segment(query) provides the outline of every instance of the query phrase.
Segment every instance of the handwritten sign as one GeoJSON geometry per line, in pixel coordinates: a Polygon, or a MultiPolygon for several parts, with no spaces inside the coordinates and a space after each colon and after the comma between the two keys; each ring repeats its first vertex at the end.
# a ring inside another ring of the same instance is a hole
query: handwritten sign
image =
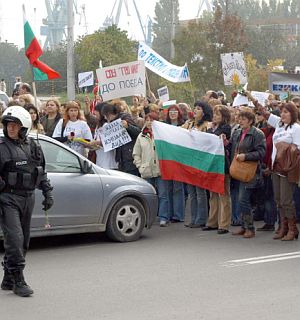
{"type": "Polygon", "coordinates": [[[169,100],[169,94],[168,87],[166,86],[163,87],[158,89],[157,91],[159,99],[163,102],[165,102],[169,100]]]}
{"type": "Polygon", "coordinates": [[[251,94],[256,100],[258,100],[259,103],[264,106],[266,105],[266,101],[267,101],[270,94],[270,93],[254,91],[252,91],[251,94]]]}
{"type": "Polygon", "coordinates": [[[87,72],[79,73],[78,76],[78,87],[80,88],[94,85],[94,75],[93,71],[89,71],[91,72],[87,72]]]}
{"type": "Polygon", "coordinates": [[[227,85],[232,85],[233,83],[238,84],[245,84],[248,82],[247,77],[246,64],[245,66],[244,56],[242,52],[234,52],[236,53],[231,53],[221,54],[222,67],[224,79],[224,84],[227,85]]]}
{"type": "Polygon", "coordinates": [[[122,124],[122,120],[118,119],[110,123],[105,124],[99,131],[103,147],[105,152],[115,149],[132,141],[132,140],[127,131],[123,126],[122,124]]]}
{"type": "Polygon", "coordinates": [[[156,52],[144,43],[140,41],[139,46],[138,55],[138,59],[144,61],[147,68],[160,76],[172,82],[178,83],[179,82],[186,82],[190,81],[190,77],[188,68],[186,64],[182,67],[177,66],[172,64],[166,60],[162,57],[156,52]]]}
{"type": "Polygon", "coordinates": [[[98,81],[101,85],[100,86],[100,93],[103,97],[103,101],[107,101],[116,98],[125,97],[139,94],[144,96],[146,95],[145,76],[145,66],[143,61],[136,61],[98,69],[96,70],[98,81]]]}

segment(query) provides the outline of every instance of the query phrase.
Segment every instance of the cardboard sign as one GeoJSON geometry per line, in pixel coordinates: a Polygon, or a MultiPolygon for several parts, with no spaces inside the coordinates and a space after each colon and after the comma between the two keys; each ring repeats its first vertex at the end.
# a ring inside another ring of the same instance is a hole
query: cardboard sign
{"type": "Polygon", "coordinates": [[[300,74],[281,73],[277,72],[273,72],[269,73],[269,91],[275,94],[280,94],[286,92],[290,92],[290,94],[295,95],[300,95],[300,74]]]}
{"type": "Polygon", "coordinates": [[[125,97],[139,94],[144,96],[146,95],[145,76],[145,66],[143,61],[136,61],[98,69],[96,70],[98,81],[101,85],[100,86],[100,93],[103,97],[103,101],[107,101],[116,98],[125,97]]]}
{"type": "Polygon", "coordinates": [[[190,81],[190,77],[188,68],[186,64],[182,67],[177,66],[170,63],[144,43],[140,41],[139,46],[138,55],[138,59],[144,61],[147,68],[160,76],[172,82],[178,83],[179,82],[186,82],[190,81]]]}
{"type": "Polygon", "coordinates": [[[118,119],[110,123],[105,124],[99,131],[101,139],[102,144],[105,152],[115,149],[132,141],[132,140],[127,131],[122,124],[122,119],[118,119]]]}
{"type": "Polygon", "coordinates": [[[93,71],[89,71],[91,72],[87,72],[79,73],[78,76],[78,87],[80,88],[89,86],[93,86],[94,84],[94,75],[93,71]]]}
{"type": "Polygon", "coordinates": [[[246,64],[245,66],[244,56],[242,52],[234,52],[236,53],[231,53],[221,54],[222,68],[224,79],[224,84],[227,85],[233,85],[235,80],[239,82],[238,84],[245,84],[248,82],[247,77],[246,64]]]}
{"type": "Polygon", "coordinates": [[[249,101],[247,97],[240,94],[236,94],[238,95],[234,98],[232,106],[235,107],[243,106],[248,105],[249,105],[249,101]]]}
{"type": "Polygon", "coordinates": [[[267,101],[270,94],[270,93],[254,91],[252,91],[251,94],[262,106],[265,106],[266,105],[266,101],[267,101]]]}
{"type": "Polygon", "coordinates": [[[157,91],[159,99],[160,100],[163,102],[165,102],[169,100],[169,94],[168,87],[166,86],[163,87],[158,89],[157,91]]]}

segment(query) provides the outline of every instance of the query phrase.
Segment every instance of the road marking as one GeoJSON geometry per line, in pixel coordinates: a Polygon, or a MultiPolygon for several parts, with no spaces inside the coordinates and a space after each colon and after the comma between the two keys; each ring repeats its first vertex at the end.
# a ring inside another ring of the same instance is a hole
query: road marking
{"type": "Polygon", "coordinates": [[[235,267],[248,265],[252,265],[271,262],[278,261],[282,261],[292,259],[300,258],[300,251],[295,252],[286,253],[256,257],[241,259],[231,260],[221,263],[221,266],[228,267],[235,267]]]}

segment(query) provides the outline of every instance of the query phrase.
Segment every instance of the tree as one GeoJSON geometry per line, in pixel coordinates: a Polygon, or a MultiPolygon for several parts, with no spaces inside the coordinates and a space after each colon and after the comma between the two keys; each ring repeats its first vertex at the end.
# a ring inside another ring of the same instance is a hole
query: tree
{"type": "Polygon", "coordinates": [[[153,31],[154,35],[153,42],[153,49],[156,51],[167,60],[171,60],[171,48],[173,39],[173,35],[172,33],[179,22],[179,0],[161,0],[156,3],[155,10],[155,19],[154,17],[155,22],[153,25],[153,31]]]}
{"type": "Polygon", "coordinates": [[[193,86],[200,95],[208,89],[224,89],[223,77],[221,69],[221,65],[220,54],[231,52],[244,51],[247,41],[244,32],[244,25],[238,16],[223,13],[218,5],[212,17],[208,15],[197,21],[190,23],[187,28],[182,28],[175,40],[176,50],[176,62],[189,62],[189,68],[193,86]]]}
{"type": "Polygon", "coordinates": [[[99,60],[102,60],[103,66],[107,66],[129,62],[137,59],[137,43],[129,39],[126,31],[122,31],[116,26],[114,25],[102,31],[100,30],[90,35],[84,36],[77,41],[75,45],[77,72],[82,72],[97,69],[99,65],[99,60]]]}
{"type": "Polygon", "coordinates": [[[248,74],[248,83],[249,83],[248,87],[250,90],[261,91],[265,91],[268,87],[268,77],[269,73],[276,70],[278,72],[276,69],[276,66],[283,65],[284,61],[283,59],[269,59],[266,66],[260,66],[257,64],[257,60],[250,54],[245,57],[245,58],[248,74]]]}
{"type": "Polygon", "coordinates": [[[4,42],[0,42],[0,70],[1,78],[4,78],[6,80],[8,87],[8,93],[11,93],[13,84],[16,76],[24,77],[28,62],[25,54],[18,50],[17,46],[11,43],[4,42]]]}

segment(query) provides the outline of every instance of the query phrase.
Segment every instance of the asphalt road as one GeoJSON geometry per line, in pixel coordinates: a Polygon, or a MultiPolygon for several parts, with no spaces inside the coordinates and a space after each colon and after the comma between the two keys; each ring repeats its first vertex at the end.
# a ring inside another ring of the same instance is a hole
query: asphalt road
{"type": "Polygon", "coordinates": [[[171,319],[188,320],[241,319],[245,320],[258,319],[298,319],[300,312],[300,250],[298,241],[288,242],[274,241],[270,232],[257,233],[257,237],[253,239],[245,239],[228,234],[219,236],[214,231],[204,232],[199,229],[187,229],[181,222],[164,229],[155,224],[152,229],[143,233],[143,237],[138,242],[122,244],[110,242],[102,235],[93,234],[40,239],[33,239],[27,258],[26,279],[36,292],[31,298],[20,298],[9,292],[0,291],[0,320],[28,319],[33,320],[79,319],[94,320],[102,319],[121,320],[162,320],[171,319]]]}

